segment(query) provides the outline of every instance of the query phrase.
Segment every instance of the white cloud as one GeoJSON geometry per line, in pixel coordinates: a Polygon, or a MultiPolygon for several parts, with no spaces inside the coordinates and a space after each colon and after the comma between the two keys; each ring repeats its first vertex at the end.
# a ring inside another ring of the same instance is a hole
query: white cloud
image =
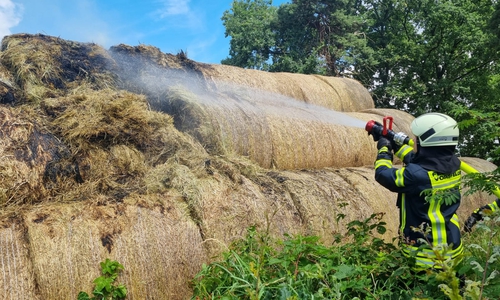
{"type": "Polygon", "coordinates": [[[160,18],[166,18],[164,17],[183,15],[189,14],[190,12],[189,4],[190,0],[163,0],[162,2],[162,6],[163,6],[158,12],[160,16],[160,18]]]}
{"type": "Polygon", "coordinates": [[[11,35],[10,28],[11,28],[19,24],[22,18],[22,14],[23,8],[21,5],[15,3],[10,0],[0,0],[0,39],[7,35],[11,35]]]}

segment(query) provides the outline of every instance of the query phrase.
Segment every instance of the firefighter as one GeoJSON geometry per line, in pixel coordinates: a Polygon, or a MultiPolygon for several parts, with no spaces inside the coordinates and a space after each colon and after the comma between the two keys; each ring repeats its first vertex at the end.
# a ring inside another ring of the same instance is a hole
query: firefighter
{"type": "Polygon", "coordinates": [[[431,247],[448,245],[447,258],[459,258],[463,252],[463,246],[461,241],[460,226],[456,212],[460,205],[461,197],[459,187],[461,178],[460,161],[455,154],[455,149],[458,143],[459,131],[456,121],[449,116],[439,113],[428,113],[415,118],[411,124],[411,130],[416,138],[416,149],[408,145],[399,146],[393,141],[388,140],[382,136],[373,136],[377,143],[378,152],[375,164],[375,178],[377,182],[389,190],[398,194],[397,201],[400,217],[400,225],[399,232],[402,237],[403,253],[409,257],[415,257],[416,269],[421,270],[429,268],[440,268],[435,259],[435,254],[430,247],[421,247],[425,239],[431,247]],[[404,163],[402,168],[392,168],[393,152],[404,163]],[[444,196],[438,195],[446,195],[448,200],[444,202],[444,196]],[[415,232],[414,228],[422,228],[415,232]]]}

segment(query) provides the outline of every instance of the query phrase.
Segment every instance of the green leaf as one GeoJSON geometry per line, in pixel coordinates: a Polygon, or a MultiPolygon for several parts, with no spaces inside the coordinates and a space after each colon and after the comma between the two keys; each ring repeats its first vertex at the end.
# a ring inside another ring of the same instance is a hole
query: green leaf
{"type": "Polygon", "coordinates": [[[78,294],[78,298],[76,299],[81,300],[90,300],[90,296],[85,292],[81,292],[78,294]]]}

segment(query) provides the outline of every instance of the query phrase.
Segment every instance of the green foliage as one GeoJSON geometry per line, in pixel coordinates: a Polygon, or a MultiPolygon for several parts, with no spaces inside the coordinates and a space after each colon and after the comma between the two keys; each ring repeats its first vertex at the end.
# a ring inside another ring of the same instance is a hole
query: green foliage
{"type": "Polygon", "coordinates": [[[263,70],[269,70],[269,59],[272,55],[275,44],[275,33],[271,27],[276,17],[276,8],[271,6],[271,0],[244,0],[242,1],[233,1],[231,11],[225,11],[221,19],[226,29],[225,36],[231,36],[230,45],[230,57],[226,58],[222,63],[236,66],[253,68],[263,70]]]}
{"type": "Polygon", "coordinates": [[[500,214],[497,212],[484,217],[484,219],[477,224],[475,230],[471,233],[464,236],[464,242],[467,246],[466,260],[459,271],[467,275],[466,286],[466,292],[470,297],[470,299],[500,299],[500,278],[499,274],[500,266],[500,236],[498,233],[500,226],[500,214]]]}
{"type": "Polygon", "coordinates": [[[115,285],[115,281],[121,271],[124,269],[122,265],[116,261],[107,259],[100,263],[102,276],[96,278],[93,282],[95,285],[93,292],[93,297],[90,297],[87,293],[82,291],[78,295],[78,300],[90,300],[125,299],[127,292],[127,288],[123,285],[115,285]]]}
{"type": "Polygon", "coordinates": [[[465,194],[472,194],[478,192],[485,192],[489,194],[494,193],[492,192],[499,189],[500,183],[500,168],[496,168],[495,170],[490,172],[474,173],[468,174],[464,176],[462,180],[464,186],[469,188],[465,194]]]}
{"type": "Polygon", "coordinates": [[[458,186],[457,186],[453,188],[441,189],[428,189],[424,190],[421,192],[421,196],[425,194],[425,201],[427,202],[434,201],[438,203],[448,205],[448,206],[453,204],[457,202],[460,198],[460,194],[458,191],[458,186]]]}
{"type": "MultiPolygon", "coordinates": [[[[412,261],[403,255],[392,243],[388,243],[376,237],[376,233],[381,234],[385,232],[385,223],[381,221],[382,214],[375,214],[365,220],[350,222],[345,235],[335,234],[335,244],[328,246],[322,245],[317,236],[286,236],[286,240],[272,240],[267,233],[260,233],[254,228],[249,228],[246,238],[234,243],[221,261],[205,265],[193,280],[193,299],[428,299],[475,300],[498,299],[500,295],[500,259],[500,237],[497,233],[500,223],[499,215],[490,215],[477,224],[477,231],[466,235],[463,239],[467,249],[463,259],[448,259],[445,254],[451,249],[446,245],[431,246],[428,241],[423,240],[423,246],[432,249],[435,255],[434,261],[440,270],[432,269],[420,272],[414,271],[412,261]]],[[[428,225],[413,229],[422,232],[423,236],[428,236],[431,229],[428,225]]]]}
{"type": "Polygon", "coordinates": [[[339,75],[350,70],[352,65],[358,61],[369,61],[373,53],[371,49],[366,47],[367,40],[363,33],[366,29],[366,24],[360,14],[359,1],[349,0],[340,1],[308,0],[295,0],[290,3],[283,4],[278,8],[271,6],[272,1],[256,0],[232,1],[232,11],[226,11],[222,18],[226,31],[226,36],[231,36],[230,46],[230,56],[221,63],[250,68],[254,68],[276,72],[288,72],[312,74],[339,75]]]}
{"type": "Polygon", "coordinates": [[[317,236],[288,236],[284,241],[272,241],[266,233],[260,233],[251,227],[245,239],[233,244],[222,260],[203,267],[193,280],[193,299],[410,299],[414,297],[432,297],[432,299],[444,299],[444,294],[428,284],[436,282],[436,273],[416,274],[411,270],[411,265],[393,243],[388,243],[375,236],[385,232],[385,223],[381,221],[382,214],[375,214],[363,221],[355,221],[348,224],[346,234],[335,234],[335,243],[331,246],[322,245],[317,236]]]}
{"type": "MultiPolygon", "coordinates": [[[[460,147],[462,152],[469,156],[481,157],[490,160],[497,165],[500,165],[500,103],[493,97],[488,97],[487,101],[477,102],[473,106],[459,105],[454,105],[450,113],[460,120],[459,125],[463,141],[460,147]]],[[[493,85],[496,85],[496,92],[500,94],[500,75],[498,75],[496,81],[493,85]]]]}

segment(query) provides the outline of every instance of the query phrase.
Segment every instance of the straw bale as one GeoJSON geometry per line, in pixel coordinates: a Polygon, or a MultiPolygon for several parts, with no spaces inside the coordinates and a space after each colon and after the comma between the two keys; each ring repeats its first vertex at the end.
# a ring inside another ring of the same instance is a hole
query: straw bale
{"type": "Polygon", "coordinates": [[[336,124],[292,119],[275,116],[267,118],[272,132],[273,163],[272,167],[279,169],[299,169],[303,168],[312,169],[327,167],[337,167],[360,166],[371,164],[373,163],[373,155],[376,149],[374,143],[364,130],[360,128],[347,126],[336,124]]]}
{"type": "Polygon", "coordinates": [[[368,90],[359,82],[353,79],[347,78],[327,76],[317,75],[309,75],[294,73],[274,73],[278,76],[283,76],[288,79],[288,86],[294,86],[300,88],[305,102],[322,106],[340,112],[352,112],[374,108],[374,102],[368,90]]]}
{"type": "MultiPolygon", "coordinates": [[[[358,207],[354,207],[350,205],[344,208],[347,214],[355,214],[360,207],[367,206],[372,213],[383,213],[384,215],[382,221],[386,222],[386,232],[383,237],[388,241],[398,236],[399,218],[399,210],[396,206],[397,193],[391,193],[375,181],[375,172],[373,167],[362,167],[352,168],[346,168],[336,169],[335,172],[344,179],[349,186],[356,191],[356,196],[349,200],[349,204],[353,202],[357,203],[358,207]]],[[[356,217],[352,215],[351,219],[356,219],[356,217]]],[[[362,221],[362,218],[357,219],[362,221]]]]}
{"type": "Polygon", "coordinates": [[[14,219],[8,218],[0,222],[4,223],[0,227],[0,249],[1,257],[0,262],[1,266],[0,283],[0,299],[10,299],[29,300],[40,299],[37,295],[32,263],[29,254],[29,245],[24,238],[25,228],[14,219]]]}
{"type": "Polygon", "coordinates": [[[293,201],[294,205],[298,211],[305,228],[302,232],[308,234],[319,236],[325,244],[331,244],[333,241],[333,235],[337,233],[341,234],[345,234],[346,224],[355,220],[363,220],[369,217],[373,213],[375,213],[368,200],[362,195],[334,169],[320,169],[322,170],[294,171],[283,171],[279,173],[284,179],[282,184],[286,189],[293,201]]]}
{"type": "MultiPolygon", "coordinates": [[[[214,165],[213,178],[206,178],[197,182],[198,194],[197,206],[200,214],[200,224],[211,255],[215,255],[226,249],[225,246],[237,239],[244,237],[248,227],[254,226],[259,230],[267,230],[272,236],[283,238],[284,234],[316,235],[326,244],[331,244],[336,233],[345,234],[347,223],[356,220],[363,220],[373,214],[384,210],[378,195],[383,196],[385,204],[392,203],[380,186],[374,181],[373,170],[362,168],[308,170],[298,171],[276,171],[261,173],[250,180],[240,174],[238,181],[229,182],[222,174],[220,167],[214,165]]],[[[388,213],[384,218],[391,225],[397,218],[397,212],[392,215],[388,213]]],[[[392,230],[388,227],[391,239],[397,229],[396,224],[392,230]]]]}
{"type": "Polygon", "coordinates": [[[33,35],[29,34],[16,34],[5,37],[2,41],[2,50],[0,57],[3,65],[9,70],[16,80],[16,82],[24,91],[28,100],[37,102],[47,97],[55,97],[64,95],[65,91],[85,83],[94,88],[101,88],[115,85],[115,75],[108,71],[112,63],[111,58],[103,48],[93,43],[78,43],[40,34],[33,35]]]}
{"type": "Polygon", "coordinates": [[[171,89],[166,96],[170,112],[174,117],[176,127],[180,130],[196,137],[208,152],[212,154],[225,155],[236,153],[243,156],[247,156],[263,165],[270,165],[272,158],[272,137],[268,124],[262,121],[262,117],[265,113],[262,109],[246,100],[244,94],[240,95],[240,100],[228,99],[223,96],[216,99],[209,95],[198,95],[180,87],[171,89]]]}
{"type": "Polygon", "coordinates": [[[286,94],[289,96],[298,96],[299,101],[303,99],[303,95],[301,96],[299,92],[293,86],[286,82],[286,78],[282,78],[273,73],[262,71],[237,67],[228,65],[211,64],[209,65],[204,65],[200,70],[206,80],[222,85],[233,84],[237,86],[240,86],[252,88],[257,88],[269,92],[280,94],[286,93],[287,89],[292,89],[291,94],[286,94]]]}
{"type": "Polygon", "coordinates": [[[92,292],[93,286],[92,281],[100,275],[100,262],[107,258],[119,261],[126,269],[116,281],[127,286],[129,294],[128,299],[187,299],[191,293],[188,283],[206,261],[199,229],[187,216],[176,200],[164,195],[145,197],[136,195],[127,198],[123,203],[111,204],[94,198],[95,202],[52,205],[35,207],[25,215],[30,252],[39,293],[42,299],[75,299],[80,291],[92,292]]]}
{"type": "Polygon", "coordinates": [[[202,180],[197,186],[200,196],[198,202],[197,209],[209,257],[216,258],[222,251],[226,251],[229,244],[244,237],[248,228],[252,226],[261,231],[268,231],[272,236],[283,237],[284,233],[295,234],[301,232],[303,225],[291,199],[284,189],[280,189],[270,180],[266,180],[257,185],[243,176],[239,178],[240,183],[229,182],[222,173],[215,171],[213,178],[202,180]]]}
{"type": "Polygon", "coordinates": [[[376,149],[372,140],[363,129],[365,122],[347,115],[318,106],[306,104],[280,95],[262,92],[258,92],[254,89],[243,88],[233,94],[231,99],[220,97],[216,99],[179,90],[172,89],[166,98],[169,102],[170,112],[174,117],[177,128],[196,137],[210,153],[222,155],[234,153],[248,157],[262,167],[267,168],[288,169],[360,166],[373,163],[373,154],[376,149]],[[344,124],[353,124],[353,128],[344,124]]]}
{"type": "Polygon", "coordinates": [[[288,73],[283,72],[275,73],[249,69],[244,69],[237,67],[225,65],[215,65],[206,65],[200,69],[206,79],[214,82],[219,89],[223,90],[225,85],[229,85],[242,86],[272,93],[283,95],[294,99],[300,101],[325,107],[337,111],[357,111],[363,109],[374,108],[374,103],[367,89],[362,86],[361,83],[351,79],[312,75],[288,73]]]}

